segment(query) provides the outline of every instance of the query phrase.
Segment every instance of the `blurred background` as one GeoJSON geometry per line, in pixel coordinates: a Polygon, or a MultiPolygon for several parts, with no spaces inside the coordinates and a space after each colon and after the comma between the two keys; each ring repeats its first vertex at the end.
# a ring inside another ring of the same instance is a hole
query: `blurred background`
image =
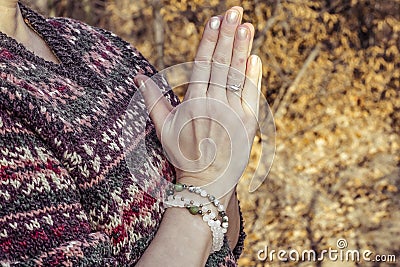
{"type": "Polygon", "coordinates": [[[251,1],[185,0],[32,0],[25,2],[47,16],[68,16],[110,30],[132,43],[159,69],[183,62],[192,61],[206,21],[211,16],[220,14],[233,5],[241,5],[244,9],[244,21],[253,23],[256,30],[253,52],[261,57],[263,64],[263,89],[274,115],[277,130],[275,159],[268,178],[256,192],[248,193],[249,173],[255,169],[261,140],[257,137],[249,167],[238,187],[248,237],[243,255],[238,264],[243,266],[400,266],[400,55],[400,0],[331,0],[255,0],[251,1]],[[371,262],[367,263],[316,261],[283,262],[257,259],[258,251],[267,248],[271,250],[312,250],[337,249],[337,240],[341,238],[347,239],[348,249],[371,250],[375,254],[396,255],[396,263],[371,262]]]}

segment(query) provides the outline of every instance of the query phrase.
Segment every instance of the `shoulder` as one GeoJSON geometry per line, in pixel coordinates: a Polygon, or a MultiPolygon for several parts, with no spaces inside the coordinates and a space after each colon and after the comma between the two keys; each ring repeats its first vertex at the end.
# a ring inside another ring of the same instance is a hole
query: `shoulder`
{"type": "MultiPolygon", "coordinates": [[[[105,49],[105,51],[115,49],[124,55],[128,56],[136,60],[142,60],[147,61],[139,51],[132,45],[124,40],[114,33],[104,29],[89,25],[81,21],[72,18],[56,17],[46,19],[50,24],[72,44],[76,45],[82,48],[96,48],[105,49]]],[[[155,69],[153,69],[154,73],[155,69]]]]}
{"type": "MultiPolygon", "coordinates": [[[[89,25],[76,19],[60,17],[56,17],[46,19],[74,48],[74,50],[78,50],[82,56],[83,60],[96,68],[96,73],[102,73],[107,76],[111,73],[104,70],[103,66],[112,67],[114,71],[124,75],[130,75],[140,73],[151,77],[157,73],[156,68],[131,44],[120,37],[116,34],[108,30],[89,25]]],[[[168,99],[174,106],[178,104],[179,100],[168,85],[161,74],[160,77],[154,76],[155,81],[168,99]],[[157,82],[157,77],[163,80],[157,82]]]]}
{"type": "Polygon", "coordinates": [[[139,73],[145,74],[150,77],[158,72],[151,63],[131,44],[124,40],[116,34],[108,30],[89,25],[81,21],[69,18],[47,18],[48,23],[52,25],[57,32],[69,43],[73,52],[78,53],[80,58],[97,73],[105,77],[117,72],[119,76],[128,76],[132,77],[139,73]]]}

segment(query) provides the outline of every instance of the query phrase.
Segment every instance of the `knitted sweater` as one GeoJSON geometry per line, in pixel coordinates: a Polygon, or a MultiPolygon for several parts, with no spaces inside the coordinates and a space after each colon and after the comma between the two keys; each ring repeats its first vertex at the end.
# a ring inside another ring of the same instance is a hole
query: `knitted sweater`
{"type": "MultiPolygon", "coordinates": [[[[71,19],[61,18],[45,18],[20,4],[21,11],[26,22],[44,39],[61,63],[57,64],[45,60],[35,55],[13,39],[0,32],[0,266],[131,266],[137,262],[153,238],[159,226],[165,209],[162,202],[146,194],[159,185],[149,178],[155,171],[171,182],[174,178],[174,170],[163,154],[153,126],[149,118],[138,115],[137,121],[147,121],[144,133],[136,138],[145,138],[147,153],[143,163],[132,173],[127,167],[123,145],[120,141],[125,111],[131,98],[137,89],[132,79],[138,72],[152,76],[156,71],[139,52],[114,34],[71,19]]],[[[209,256],[207,266],[235,266],[243,245],[244,234],[242,228],[239,241],[234,251],[230,251],[226,241],[222,250],[209,256]]],[[[159,86],[165,93],[165,97],[175,106],[179,101],[164,82],[160,82],[159,86]]],[[[143,110],[143,102],[134,107],[143,110]]]]}

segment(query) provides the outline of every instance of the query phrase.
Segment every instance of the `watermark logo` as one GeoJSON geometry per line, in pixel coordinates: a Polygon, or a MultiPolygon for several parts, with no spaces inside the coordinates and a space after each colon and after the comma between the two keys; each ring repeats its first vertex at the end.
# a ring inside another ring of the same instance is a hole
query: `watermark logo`
{"type": "Polygon", "coordinates": [[[337,248],[342,249],[344,249],[348,247],[348,244],[346,239],[341,238],[337,240],[337,248]]]}
{"type": "MultiPolygon", "coordinates": [[[[209,193],[218,197],[223,195],[236,186],[238,179],[232,177],[233,169],[242,164],[244,169],[248,161],[238,162],[233,159],[232,154],[250,154],[254,133],[261,137],[260,148],[255,164],[256,168],[252,170],[249,192],[254,192],[266,179],[272,164],[275,153],[275,126],[271,110],[264,95],[260,92],[257,108],[248,108],[252,106],[244,100],[243,94],[246,88],[242,88],[238,85],[218,84],[211,84],[208,79],[192,77],[194,68],[202,68],[198,62],[188,62],[167,68],[157,73],[145,82],[144,87],[157,85],[161,90],[163,95],[154,102],[163,101],[166,96],[170,98],[174,89],[186,86],[196,88],[192,93],[203,88],[212,86],[216,94],[225,93],[230,101],[228,105],[217,98],[192,95],[171,110],[166,118],[159,137],[166,157],[175,168],[188,173],[196,174],[207,168],[215,162],[215,158],[221,153],[229,154],[230,159],[219,169],[223,170],[212,182],[214,188],[224,188],[225,192],[215,193],[205,187],[209,193]],[[208,137],[208,133],[200,130],[208,128],[201,125],[211,124],[215,127],[220,127],[221,136],[230,142],[225,146],[217,146],[213,139],[208,137]],[[247,126],[242,114],[232,106],[234,102],[246,107],[253,112],[256,129],[247,126]],[[202,138],[197,147],[187,143],[185,137],[192,133],[193,121],[195,121],[199,131],[194,131],[202,138]],[[172,120],[174,127],[170,127],[172,120]],[[239,143],[232,140],[241,140],[239,143]]],[[[154,198],[161,200],[165,199],[165,189],[171,185],[158,170],[151,170],[148,160],[153,158],[148,139],[144,138],[149,127],[149,115],[153,108],[147,108],[141,90],[137,90],[130,102],[125,114],[123,125],[122,139],[127,165],[138,186],[154,198]],[[147,175],[139,175],[145,167],[147,175]],[[157,184],[157,191],[153,188],[148,184],[157,184]]],[[[245,76],[229,66],[223,66],[227,72],[235,74],[245,80],[245,76]]],[[[257,84],[248,84],[244,87],[251,87],[251,90],[261,90],[257,84]]]]}
{"type": "Polygon", "coordinates": [[[366,250],[348,249],[348,244],[347,240],[343,238],[339,238],[336,243],[336,248],[330,248],[319,251],[309,249],[300,251],[295,249],[285,250],[276,250],[266,246],[262,249],[258,250],[257,255],[258,260],[272,262],[276,261],[283,262],[320,262],[324,261],[341,262],[379,262],[396,263],[397,261],[396,255],[390,254],[385,255],[381,254],[376,254],[372,251],[367,249],[366,250]]]}

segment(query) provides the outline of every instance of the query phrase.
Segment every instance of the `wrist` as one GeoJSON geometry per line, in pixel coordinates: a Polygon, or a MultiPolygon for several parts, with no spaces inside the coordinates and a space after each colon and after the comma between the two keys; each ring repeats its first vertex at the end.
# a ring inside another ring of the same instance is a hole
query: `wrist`
{"type": "Polygon", "coordinates": [[[232,186],[232,188],[227,188],[222,185],[219,181],[215,181],[211,183],[205,183],[202,179],[194,177],[190,177],[186,176],[185,177],[177,178],[178,183],[184,184],[189,186],[191,185],[203,189],[220,201],[226,208],[233,195],[235,195],[236,189],[236,185],[232,186]]]}
{"type": "MultiPolygon", "coordinates": [[[[166,225],[174,225],[173,230],[169,229],[162,244],[185,244],[189,245],[191,250],[196,251],[196,257],[206,260],[208,258],[212,244],[212,234],[209,227],[204,222],[200,216],[192,216],[186,209],[170,207],[166,210],[163,216],[163,223],[166,225]]],[[[169,253],[180,255],[180,257],[186,257],[186,255],[182,255],[182,247],[173,245],[168,249],[177,249],[177,252],[169,251],[169,253]]],[[[205,261],[203,264],[198,266],[205,266],[205,261]]],[[[193,263],[190,265],[194,266],[193,263]]]]}
{"type": "MultiPolygon", "coordinates": [[[[200,215],[205,223],[209,226],[212,233],[212,247],[210,251],[212,253],[220,250],[224,242],[224,237],[227,232],[229,225],[229,219],[224,204],[214,196],[207,193],[207,191],[200,187],[178,183],[166,189],[166,194],[165,203],[166,207],[174,207],[185,208],[194,216],[200,215]]],[[[228,204],[230,199],[226,197],[222,200],[228,204]]]]}

